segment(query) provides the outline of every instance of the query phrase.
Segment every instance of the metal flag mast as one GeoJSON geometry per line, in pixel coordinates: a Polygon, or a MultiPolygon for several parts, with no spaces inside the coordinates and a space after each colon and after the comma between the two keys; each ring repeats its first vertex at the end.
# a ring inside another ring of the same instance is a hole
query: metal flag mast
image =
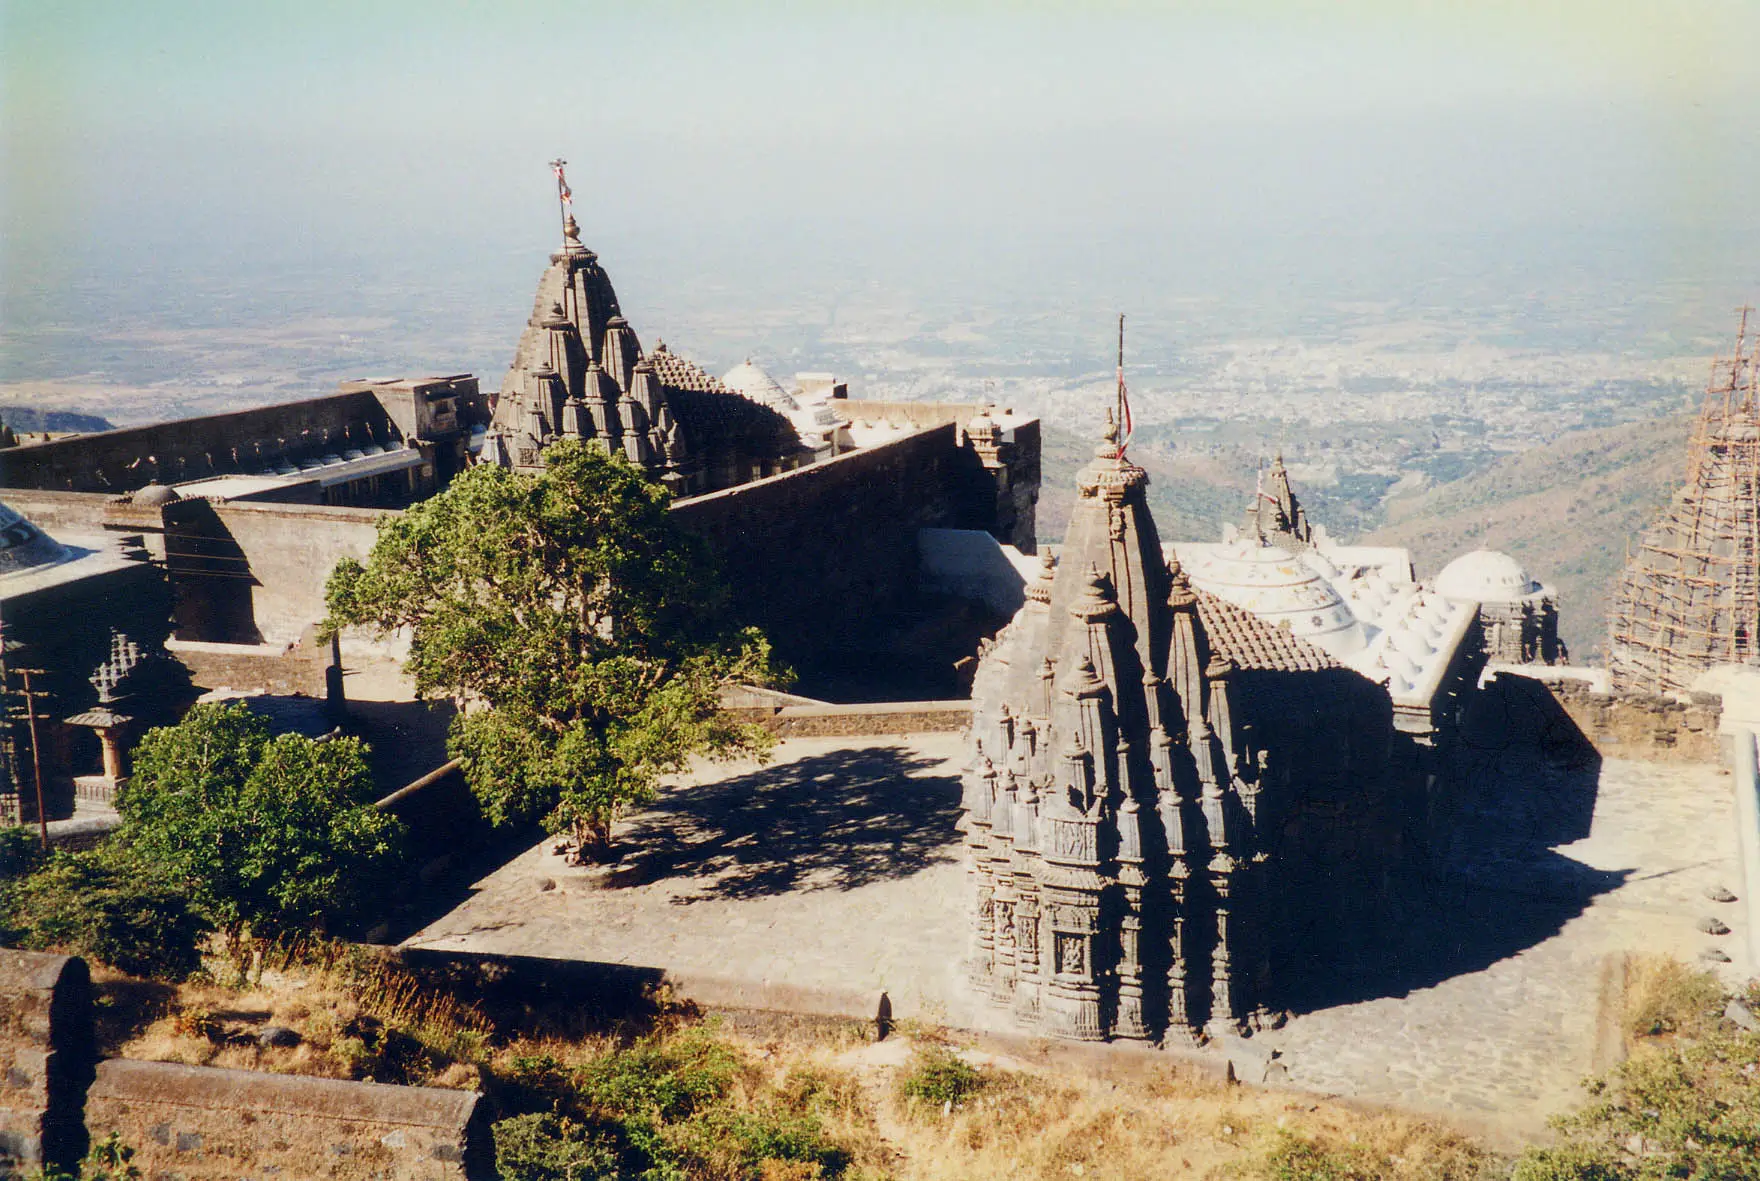
{"type": "Polygon", "coordinates": [[[1118,318],[1118,336],[1116,406],[1116,418],[1119,433],[1116,457],[1123,460],[1132,431],[1132,423],[1124,374],[1124,330],[1125,316],[1121,313],[1118,318]]]}
{"type": "MultiPolygon", "coordinates": [[[[566,160],[558,157],[549,162],[558,185],[559,213],[563,238],[562,247],[565,257],[568,251],[568,226],[572,204],[572,191],[566,180],[565,173],[566,160]]],[[[575,302],[573,290],[574,286],[572,270],[566,270],[564,274],[568,276],[563,295],[563,308],[566,315],[569,311],[569,303],[575,302]]],[[[579,308],[575,308],[577,323],[579,308]]]]}
{"type": "Polygon", "coordinates": [[[572,204],[572,190],[567,184],[564,171],[567,161],[559,157],[548,162],[557,181],[559,204],[559,216],[566,244],[566,226],[569,209],[572,204]]]}

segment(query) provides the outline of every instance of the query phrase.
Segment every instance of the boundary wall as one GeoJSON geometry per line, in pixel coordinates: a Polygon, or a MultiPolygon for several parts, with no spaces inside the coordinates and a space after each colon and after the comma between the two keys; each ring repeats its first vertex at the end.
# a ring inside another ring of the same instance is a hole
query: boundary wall
{"type": "Polygon", "coordinates": [[[0,1178],[25,1177],[45,1165],[73,1169],[90,1144],[116,1132],[137,1152],[133,1162],[145,1176],[210,1181],[323,1175],[401,1181],[476,1181],[494,1176],[487,1110],[475,1092],[369,1083],[118,1059],[96,1061],[89,975],[83,959],[0,948],[0,1173],[0,1178]]]}
{"type": "MultiPolygon", "coordinates": [[[[1634,760],[1723,763],[1724,753],[1718,734],[1723,702],[1717,694],[1693,693],[1685,700],[1656,695],[1615,691],[1605,693],[1581,678],[1535,675],[1506,665],[1487,682],[1488,689],[1504,678],[1518,678],[1526,684],[1543,686],[1564,717],[1552,723],[1562,736],[1572,725],[1602,756],[1634,760]]],[[[1505,702],[1514,700],[1514,694],[1504,694],[1505,702]]]]}

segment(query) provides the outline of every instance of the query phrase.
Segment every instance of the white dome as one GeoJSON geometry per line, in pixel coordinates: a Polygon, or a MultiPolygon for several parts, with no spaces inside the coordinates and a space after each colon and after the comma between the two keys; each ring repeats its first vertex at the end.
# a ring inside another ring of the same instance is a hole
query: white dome
{"type": "Polygon", "coordinates": [[[783,412],[798,410],[798,403],[767,372],[748,359],[727,372],[722,381],[729,389],[751,400],[783,412]]]}
{"type": "Polygon", "coordinates": [[[1518,601],[1544,592],[1546,588],[1532,578],[1516,560],[1504,553],[1486,550],[1475,550],[1450,562],[1439,575],[1435,584],[1437,591],[1446,598],[1457,601],[1504,603],[1518,601]]]}
{"type": "Polygon", "coordinates": [[[1296,555],[1275,546],[1261,544],[1254,538],[1240,537],[1229,543],[1180,546],[1178,557],[1193,584],[1272,623],[1287,624],[1293,634],[1319,646],[1334,656],[1343,657],[1364,648],[1368,640],[1361,623],[1333,586],[1296,555]]]}

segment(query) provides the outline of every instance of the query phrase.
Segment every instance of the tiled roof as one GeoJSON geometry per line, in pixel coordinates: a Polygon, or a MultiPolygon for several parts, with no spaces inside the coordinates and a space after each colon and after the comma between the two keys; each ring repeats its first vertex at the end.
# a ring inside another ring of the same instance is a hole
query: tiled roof
{"type": "Polygon", "coordinates": [[[1196,591],[1199,618],[1215,653],[1226,657],[1242,669],[1282,671],[1317,671],[1342,667],[1333,657],[1315,645],[1296,636],[1288,629],[1269,623],[1207,591],[1196,591]]]}
{"type": "Polygon", "coordinates": [[[723,383],[683,357],[671,351],[662,343],[646,356],[662,385],[673,389],[732,394],[723,383]]]}
{"type": "Polygon", "coordinates": [[[779,455],[797,446],[792,424],[780,413],[729,390],[724,384],[684,358],[660,345],[646,356],[665,391],[667,403],[689,441],[700,447],[720,442],[735,444],[758,455],[779,455]]]}

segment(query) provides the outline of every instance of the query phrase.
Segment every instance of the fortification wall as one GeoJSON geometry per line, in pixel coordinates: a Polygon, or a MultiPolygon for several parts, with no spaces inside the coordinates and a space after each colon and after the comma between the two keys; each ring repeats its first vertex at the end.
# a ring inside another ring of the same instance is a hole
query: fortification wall
{"type": "Polygon", "coordinates": [[[89,977],[84,960],[40,953],[0,950],[0,1176],[17,1175],[31,1168],[52,1165],[69,1166],[83,1155],[86,1145],[81,1110],[92,1074],[93,1036],[89,977]]]}
{"type": "MultiPolygon", "coordinates": [[[[365,560],[375,540],[378,522],[393,510],[235,503],[213,506],[214,517],[236,550],[250,578],[250,613],[262,642],[291,643],[325,616],[324,587],[331,571],[344,556],[365,560]]],[[[217,639],[246,639],[251,637],[213,636],[217,639]]]]}
{"type": "Polygon", "coordinates": [[[971,724],[972,706],[970,701],[948,701],[897,702],[848,705],[817,704],[785,706],[760,721],[781,737],[863,736],[962,731],[971,724]]]}
{"type": "Polygon", "coordinates": [[[787,473],[676,503],[673,510],[681,524],[705,536],[717,554],[739,611],[767,631],[785,660],[810,662],[870,624],[872,617],[901,607],[915,589],[915,531],[926,526],[960,527],[974,508],[963,495],[962,468],[976,459],[957,445],[954,424],[945,424],[787,473]]]}
{"type": "Polygon", "coordinates": [[[328,700],[341,689],[340,676],[330,672],[336,663],[332,645],[303,642],[296,644],[233,644],[172,640],[166,641],[167,650],[190,672],[194,684],[201,689],[259,690],[276,695],[297,695],[328,700]]]}
{"type": "Polygon", "coordinates": [[[352,391],[271,406],[75,436],[0,450],[0,487],[100,492],[112,495],[144,486],[155,479],[169,483],[222,473],[256,471],[277,455],[301,455],[391,438],[396,431],[375,393],[368,391],[352,391]]]}
{"type": "MultiPolygon", "coordinates": [[[[95,535],[105,529],[107,507],[113,498],[111,493],[60,492],[5,486],[0,486],[0,500],[52,536],[79,535],[95,535]]],[[[0,451],[0,479],[5,477],[4,468],[12,449],[0,451]]]]}
{"type": "Polygon", "coordinates": [[[1593,745],[1605,756],[1646,760],[1718,763],[1722,758],[1718,737],[1722,700],[1713,694],[1694,693],[1687,701],[1641,693],[1620,692],[1598,693],[1578,682],[1564,681],[1548,684],[1556,700],[1593,745]]]}

